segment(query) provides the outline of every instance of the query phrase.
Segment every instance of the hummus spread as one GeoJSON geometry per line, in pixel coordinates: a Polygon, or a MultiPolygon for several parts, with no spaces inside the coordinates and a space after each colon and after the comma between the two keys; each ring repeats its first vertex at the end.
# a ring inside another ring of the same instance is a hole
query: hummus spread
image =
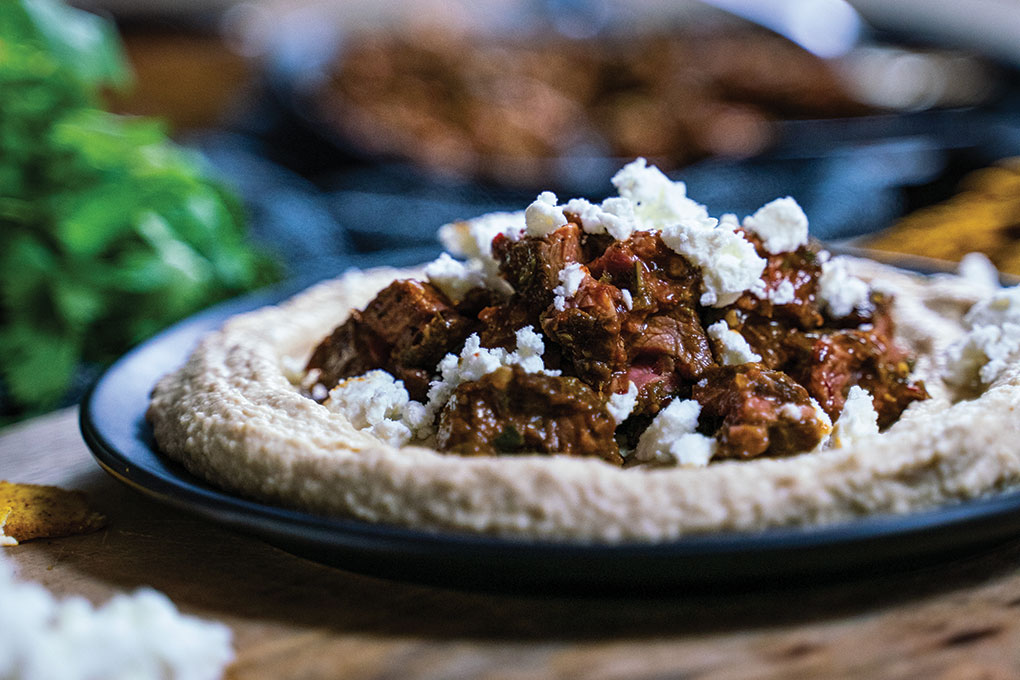
{"type": "MultiPolygon", "coordinates": [[[[204,338],[184,366],[162,379],[154,390],[148,416],[161,451],[197,475],[231,492],[310,512],[423,529],[587,542],[664,541],[690,534],[836,522],[874,513],[902,513],[994,493],[1020,482],[1020,420],[1015,412],[1020,399],[1020,292],[1000,288],[987,269],[970,265],[971,275],[922,277],[861,259],[837,258],[838,266],[825,267],[819,289],[834,316],[844,317],[867,303],[869,290],[887,295],[898,342],[916,358],[910,379],[923,380],[929,398],[911,401],[899,418],[879,434],[872,401],[861,387],[851,387],[830,435],[811,451],[778,457],[712,459],[715,444],[682,423],[698,421],[694,400],[676,401],[662,410],[635,451],[621,451],[622,466],[596,456],[536,455],[465,456],[436,451],[436,433],[420,429],[429,406],[407,398],[387,403],[384,420],[369,417],[371,390],[345,404],[337,389],[324,404],[309,393],[309,374],[302,369],[320,342],[395,280],[423,276],[424,270],[359,270],[316,286],[283,303],[232,318],[221,329],[204,338]]],[[[604,232],[621,241],[651,222],[697,224],[683,232],[663,230],[661,238],[705,271],[700,304],[723,308],[754,287],[766,264],[756,265],[754,252],[734,243],[732,218],[709,222],[686,197],[659,191],[656,205],[633,173],[615,183],[637,214],[609,199],[600,206],[572,201],[559,208],[551,195],[543,195],[524,215],[491,217],[445,233],[466,254],[511,223],[545,235],[563,227],[562,211],[600,221],[604,232]],[[725,276],[726,266],[743,258],[744,271],[725,276]]],[[[806,223],[783,198],[744,220],[744,229],[758,234],[760,252],[788,252],[806,240],[806,223]]],[[[744,363],[762,360],[736,332],[716,324],[707,330],[721,362],[744,363]]],[[[535,363],[534,331],[517,332],[518,351],[499,355],[502,365],[535,363]]],[[[634,383],[612,395],[606,411],[622,423],[636,402],[634,383]]],[[[578,284],[564,267],[552,305],[569,307],[578,284]]],[[[482,260],[458,279],[490,280],[492,272],[482,260]]],[[[779,305],[793,300],[781,286],[763,293],[779,305]]],[[[447,356],[443,376],[458,366],[456,357],[447,356]]],[[[430,265],[433,280],[442,280],[442,270],[430,265]]]]}

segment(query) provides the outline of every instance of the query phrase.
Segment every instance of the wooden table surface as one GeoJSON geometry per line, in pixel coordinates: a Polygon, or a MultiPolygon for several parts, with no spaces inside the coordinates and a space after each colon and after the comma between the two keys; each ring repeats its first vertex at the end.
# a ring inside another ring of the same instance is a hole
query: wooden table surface
{"type": "Polygon", "coordinates": [[[114,593],[148,585],[165,592],[184,611],[232,626],[237,657],[227,677],[250,679],[498,679],[549,678],[616,679],[813,677],[975,679],[1020,678],[1020,541],[950,562],[897,574],[872,574],[853,582],[733,593],[695,593],[643,598],[550,598],[471,593],[386,581],[322,566],[157,504],[113,480],[94,463],[78,433],[76,412],[68,409],[0,431],[0,478],[85,490],[110,520],[107,530],[85,536],[29,542],[5,550],[23,578],[37,580],[58,594],[80,594],[101,603],[114,593]]]}

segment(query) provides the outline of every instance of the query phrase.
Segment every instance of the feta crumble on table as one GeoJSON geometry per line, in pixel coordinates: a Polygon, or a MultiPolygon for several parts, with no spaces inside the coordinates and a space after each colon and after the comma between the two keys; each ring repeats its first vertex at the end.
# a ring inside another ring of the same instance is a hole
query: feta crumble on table
{"type": "Polygon", "coordinates": [[[746,229],[760,238],[766,251],[771,254],[794,251],[808,242],[808,219],[799,205],[791,196],[776,199],[759,208],[754,214],[745,218],[743,224],[746,229]]]}
{"type": "Polygon", "coordinates": [[[585,277],[589,275],[586,267],[578,263],[570,263],[560,270],[558,276],[560,284],[553,289],[554,297],[553,303],[556,311],[564,311],[566,307],[566,300],[573,297],[577,292],[585,277]]]}
{"type": "Polygon", "coordinates": [[[58,600],[40,584],[17,581],[8,562],[0,555],[0,676],[5,680],[213,680],[221,677],[234,656],[229,627],[181,614],[165,595],[150,589],[141,589],[130,595],[118,594],[103,605],[95,607],[82,597],[74,597],[58,600]]]}
{"type": "Polygon", "coordinates": [[[356,377],[344,379],[329,392],[329,398],[322,404],[331,411],[345,415],[356,429],[368,431],[391,446],[399,447],[409,442],[415,432],[425,424],[426,412],[425,406],[411,399],[403,383],[384,370],[377,369],[356,377]]]}
{"type": "Polygon", "coordinates": [[[627,393],[615,393],[610,396],[606,404],[606,408],[617,424],[621,423],[629,417],[635,407],[639,391],[635,383],[629,382],[627,393]]]}
{"type": "Polygon", "coordinates": [[[822,272],[819,278],[818,295],[820,299],[834,318],[843,318],[849,316],[856,310],[866,311],[871,309],[870,289],[867,283],[849,273],[846,259],[842,257],[835,257],[822,263],[822,272]]]}
{"type": "Polygon", "coordinates": [[[833,427],[827,447],[835,449],[843,448],[856,443],[865,438],[879,433],[878,420],[878,415],[874,408],[872,396],[867,390],[855,384],[850,388],[843,408],[833,427]]]}
{"type": "Polygon", "coordinates": [[[641,436],[633,455],[635,459],[642,462],[675,463],[682,466],[702,467],[707,465],[716,451],[717,443],[715,439],[696,433],[701,406],[697,401],[674,399],[666,408],[662,409],[641,436]]]}
{"type": "Polygon", "coordinates": [[[712,324],[706,329],[709,336],[715,341],[718,352],[718,359],[722,365],[737,365],[752,362],[760,362],[762,357],[753,351],[746,339],[737,331],[731,330],[724,319],[712,324]]]}

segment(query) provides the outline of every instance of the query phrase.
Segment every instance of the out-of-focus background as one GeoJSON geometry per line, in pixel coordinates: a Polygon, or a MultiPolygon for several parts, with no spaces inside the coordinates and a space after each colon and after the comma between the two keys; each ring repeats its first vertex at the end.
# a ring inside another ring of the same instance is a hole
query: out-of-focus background
{"type": "Polygon", "coordinates": [[[383,2],[379,0],[196,2],[98,0],[67,5],[55,0],[8,0],[0,6],[0,424],[75,401],[113,358],[162,328],[213,303],[286,278],[322,279],[352,266],[423,261],[438,252],[435,229],[445,222],[494,210],[521,209],[541,190],[598,199],[610,193],[609,178],[622,163],[642,155],[687,183],[689,195],[718,213],[748,214],[775,196],[795,195],[820,239],[953,260],[970,250],[983,250],[1002,270],[1020,273],[1020,161],[1020,40],[1020,7],[1010,0],[900,0],[715,0],[708,2],[565,0],[383,2]]]}

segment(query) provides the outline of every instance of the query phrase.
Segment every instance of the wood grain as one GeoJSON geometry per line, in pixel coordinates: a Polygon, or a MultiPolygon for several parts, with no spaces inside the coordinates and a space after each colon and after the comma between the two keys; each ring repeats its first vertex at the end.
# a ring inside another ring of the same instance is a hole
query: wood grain
{"type": "Polygon", "coordinates": [[[81,594],[96,602],[147,584],[167,593],[184,612],[223,621],[234,629],[237,658],[227,676],[236,680],[341,678],[354,680],[453,679],[520,680],[526,678],[602,679],[729,678],[924,678],[966,680],[1020,678],[1020,542],[904,573],[875,573],[851,582],[800,585],[779,590],[763,587],[739,592],[695,592],[644,598],[519,597],[454,591],[382,580],[322,566],[154,503],[108,477],[92,461],[77,432],[75,411],[63,411],[0,432],[0,478],[83,489],[111,520],[107,530],[84,536],[28,543],[5,550],[23,577],[39,581],[59,594],[81,594]]]}

